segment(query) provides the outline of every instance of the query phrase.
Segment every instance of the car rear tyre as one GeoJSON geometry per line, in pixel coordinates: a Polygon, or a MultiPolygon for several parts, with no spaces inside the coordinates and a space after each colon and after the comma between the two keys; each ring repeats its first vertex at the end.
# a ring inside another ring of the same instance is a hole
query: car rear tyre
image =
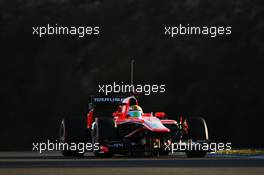
{"type": "Polygon", "coordinates": [[[77,146],[79,143],[83,143],[85,144],[87,139],[86,138],[86,133],[85,120],[81,119],[82,118],[79,118],[75,119],[63,119],[61,123],[60,130],[60,142],[68,145],[68,147],[64,146],[63,145],[62,155],[65,156],[83,156],[85,150],[80,150],[76,149],[79,147],[77,146]],[[77,150],[70,150],[70,146],[71,144],[75,144],[77,148],[75,149],[77,150]]]}
{"type": "MultiPolygon", "coordinates": [[[[196,141],[206,141],[209,139],[208,135],[208,131],[207,126],[205,120],[201,117],[192,117],[185,119],[184,123],[185,122],[186,122],[188,127],[187,138],[195,142],[196,141]]],[[[205,151],[198,150],[194,151],[186,151],[187,158],[188,157],[205,157],[205,156],[207,152],[205,151]]]]}

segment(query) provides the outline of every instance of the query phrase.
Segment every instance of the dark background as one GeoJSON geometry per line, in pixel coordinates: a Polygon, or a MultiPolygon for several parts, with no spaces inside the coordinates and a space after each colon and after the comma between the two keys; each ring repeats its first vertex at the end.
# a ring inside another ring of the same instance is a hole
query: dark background
{"type": "Polygon", "coordinates": [[[135,58],[135,83],[147,83],[166,84],[166,94],[147,96],[141,102],[144,111],[166,111],[171,117],[176,119],[180,116],[200,115],[205,117],[208,123],[210,138],[219,141],[231,141],[234,147],[264,147],[263,122],[264,88],[263,77],[264,73],[263,54],[264,9],[261,1],[253,0],[224,0],[220,1],[202,0],[169,0],[163,1],[143,0],[50,0],[45,2],[38,0],[0,0],[1,76],[1,110],[0,133],[0,150],[13,150],[32,149],[32,142],[45,141],[49,139],[57,139],[60,119],[66,116],[80,116],[87,108],[90,95],[96,93],[98,84],[117,82],[129,83],[129,61],[135,58]],[[100,26],[100,36],[81,38],[74,36],[51,36],[40,38],[32,35],[32,26],[48,25],[46,24],[61,25],[100,26]],[[206,36],[182,36],[171,38],[164,36],[164,26],[172,25],[176,27],[179,23],[203,26],[232,26],[232,35],[213,38],[206,36]]]}

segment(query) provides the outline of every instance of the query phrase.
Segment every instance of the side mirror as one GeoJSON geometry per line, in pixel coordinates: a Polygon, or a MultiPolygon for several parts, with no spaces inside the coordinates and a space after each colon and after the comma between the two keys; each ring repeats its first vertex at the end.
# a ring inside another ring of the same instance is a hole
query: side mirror
{"type": "Polygon", "coordinates": [[[156,112],[155,115],[155,117],[161,118],[165,117],[165,112],[156,112]]]}

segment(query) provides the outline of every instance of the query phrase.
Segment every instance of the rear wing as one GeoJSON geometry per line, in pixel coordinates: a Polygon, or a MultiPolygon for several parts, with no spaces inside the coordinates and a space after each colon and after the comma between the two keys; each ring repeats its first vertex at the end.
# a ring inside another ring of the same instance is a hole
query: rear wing
{"type": "Polygon", "coordinates": [[[89,110],[96,108],[114,108],[118,107],[118,105],[122,104],[122,101],[128,96],[91,96],[91,102],[89,104],[89,110]]]}

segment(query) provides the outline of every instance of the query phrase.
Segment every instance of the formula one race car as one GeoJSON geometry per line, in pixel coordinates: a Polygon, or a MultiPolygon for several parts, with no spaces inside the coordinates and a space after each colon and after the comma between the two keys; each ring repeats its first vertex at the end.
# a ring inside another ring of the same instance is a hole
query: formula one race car
{"type": "MultiPolygon", "coordinates": [[[[92,151],[96,157],[111,157],[115,154],[134,155],[168,155],[173,147],[173,143],[179,143],[183,144],[192,143],[203,143],[208,142],[208,130],[204,119],[200,117],[182,119],[181,116],[178,122],[167,118],[164,112],[148,113],[144,113],[140,106],[138,104],[138,100],[133,96],[128,97],[92,97],[91,102],[89,105],[89,111],[86,117],[74,119],[63,119],[61,123],[60,134],[60,139],[61,143],[92,143],[92,151]]],[[[187,157],[204,157],[208,151],[198,150],[191,150],[189,149],[185,150],[187,157]]],[[[63,156],[81,156],[85,153],[77,150],[71,150],[67,149],[62,151],[63,156]]]]}

